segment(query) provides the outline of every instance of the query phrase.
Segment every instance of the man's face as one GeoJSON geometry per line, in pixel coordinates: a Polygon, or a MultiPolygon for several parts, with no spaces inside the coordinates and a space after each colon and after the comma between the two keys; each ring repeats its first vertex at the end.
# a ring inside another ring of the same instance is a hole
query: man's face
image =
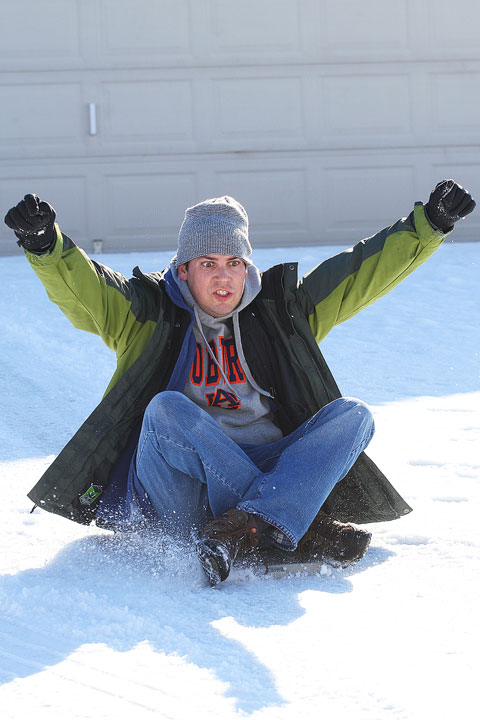
{"type": "Polygon", "coordinates": [[[190,291],[195,300],[202,310],[213,317],[220,317],[230,314],[240,302],[243,294],[247,269],[243,260],[233,256],[210,254],[190,260],[188,264],[179,265],[178,271],[180,278],[187,282],[190,291]]]}

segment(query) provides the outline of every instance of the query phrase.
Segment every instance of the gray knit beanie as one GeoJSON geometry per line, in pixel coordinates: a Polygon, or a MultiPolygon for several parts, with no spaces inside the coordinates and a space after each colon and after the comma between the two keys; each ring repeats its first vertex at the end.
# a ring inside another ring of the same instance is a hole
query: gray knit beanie
{"type": "Polygon", "coordinates": [[[185,217],[179,232],[177,254],[173,261],[178,266],[194,258],[210,254],[219,254],[238,257],[248,264],[253,263],[249,258],[252,250],[248,237],[248,216],[243,206],[231,197],[225,196],[207,200],[187,209],[185,213],[185,217]]]}

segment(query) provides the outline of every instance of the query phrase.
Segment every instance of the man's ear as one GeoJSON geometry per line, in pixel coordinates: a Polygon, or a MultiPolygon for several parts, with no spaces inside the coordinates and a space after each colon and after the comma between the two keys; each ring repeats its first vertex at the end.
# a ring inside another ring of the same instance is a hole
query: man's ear
{"type": "Polygon", "coordinates": [[[184,263],[178,267],[178,274],[181,280],[186,281],[187,281],[187,264],[184,263]]]}

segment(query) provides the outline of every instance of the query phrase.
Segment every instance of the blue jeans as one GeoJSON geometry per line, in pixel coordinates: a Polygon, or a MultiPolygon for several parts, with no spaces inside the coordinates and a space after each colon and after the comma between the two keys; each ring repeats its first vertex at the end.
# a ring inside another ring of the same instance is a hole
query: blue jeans
{"type": "Polygon", "coordinates": [[[276,442],[264,445],[239,445],[226,435],[211,417],[182,393],[167,390],[155,396],[146,409],[136,455],[135,485],[138,495],[146,495],[161,525],[169,532],[184,535],[194,528],[201,529],[207,521],[234,507],[259,516],[282,531],[287,537],[293,550],[337,482],[344,477],[360,453],[368,444],[374,433],[373,418],[367,406],[357,399],[340,398],[328,404],[292,433],[276,442]]]}

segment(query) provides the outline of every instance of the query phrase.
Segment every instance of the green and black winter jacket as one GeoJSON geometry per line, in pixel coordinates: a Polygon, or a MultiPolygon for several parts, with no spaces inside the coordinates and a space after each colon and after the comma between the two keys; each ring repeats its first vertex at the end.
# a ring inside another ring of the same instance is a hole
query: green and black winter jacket
{"type": "MultiPolygon", "coordinates": [[[[50,299],[57,304],[76,328],[96,333],[117,354],[117,366],[103,399],[30,492],[29,497],[42,508],[81,523],[90,523],[94,518],[104,490],[121,464],[133,434],[137,432],[146,407],[154,395],[168,388],[182,391],[192,362],[195,347],[191,311],[185,306],[170,272],[144,274],[136,267],[131,280],[90,258],[57,228],[57,241],[49,254],[26,256],[45,287],[50,299]]],[[[279,264],[262,273],[262,291],[239,315],[244,355],[254,378],[275,397],[276,421],[286,434],[341,394],[318,346],[330,330],[390,291],[438,248],[445,236],[431,227],[419,202],[409,217],[323,262],[298,281],[296,263],[279,264]]],[[[338,519],[360,522],[384,521],[396,518],[412,510],[373,463],[363,452],[347,476],[336,486],[323,507],[338,519]]]]}

